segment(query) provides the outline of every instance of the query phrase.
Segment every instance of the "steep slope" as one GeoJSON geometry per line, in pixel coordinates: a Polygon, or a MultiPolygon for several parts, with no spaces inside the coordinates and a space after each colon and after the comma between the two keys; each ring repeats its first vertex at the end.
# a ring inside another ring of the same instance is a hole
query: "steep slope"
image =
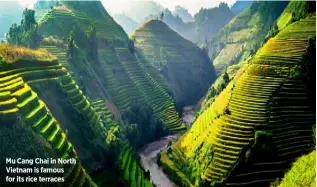
{"type": "Polygon", "coordinates": [[[175,6],[175,8],[173,12],[174,15],[179,15],[177,16],[181,17],[184,22],[193,21],[193,16],[189,13],[187,9],[179,5],[175,6]]]}
{"type": "Polygon", "coordinates": [[[124,14],[115,14],[113,17],[116,22],[120,25],[122,26],[126,33],[130,33],[136,29],[138,24],[139,23],[137,23],[132,19],[126,15],[124,14]]]}
{"type": "Polygon", "coordinates": [[[286,174],[281,183],[278,187],[286,187],[304,186],[311,187],[316,186],[316,151],[314,151],[306,155],[304,155],[300,157],[293,163],[291,168],[286,174]]]}
{"type": "Polygon", "coordinates": [[[127,35],[123,30],[107,13],[100,2],[81,2],[74,1],[70,2],[65,2],[49,11],[40,21],[39,26],[39,32],[46,37],[52,35],[57,37],[63,44],[58,44],[53,42],[41,46],[57,56],[68,70],[73,73],[72,76],[81,83],[81,87],[89,97],[93,100],[101,99],[105,101],[108,107],[114,114],[116,119],[120,119],[123,113],[128,110],[132,103],[140,101],[144,101],[150,105],[154,111],[156,118],[162,120],[167,130],[172,131],[184,130],[184,126],[181,122],[175,109],[174,103],[171,97],[167,94],[168,87],[155,69],[145,68],[146,65],[142,56],[138,57],[134,56],[134,47],[127,35]],[[65,39],[74,28],[74,40],[77,47],[75,51],[73,59],[67,57],[67,49],[65,39]],[[92,25],[94,22],[96,29],[96,43],[92,46],[86,33],[92,25]],[[97,55],[93,56],[84,49],[91,49],[94,48],[97,55]]]}
{"type": "Polygon", "coordinates": [[[316,10],[316,4],[315,2],[301,1],[291,1],[285,9],[282,14],[277,21],[277,25],[279,30],[281,30],[283,29],[290,24],[295,21],[297,21],[304,18],[309,14],[314,13],[316,10]]]}
{"type": "Polygon", "coordinates": [[[238,14],[242,12],[247,8],[254,2],[252,1],[239,1],[239,0],[235,2],[231,7],[232,8],[230,8],[233,13],[237,15],[238,14]]]}
{"type": "Polygon", "coordinates": [[[305,73],[298,73],[298,68],[305,66],[308,57],[310,63],[315,63],[315,56],[306,56],[310,50],[314,51],[315,47],[309,38],[315,36],[316,28],[316,16],[314,15],[291,24],[264,45],[250,62],[237,72],[236,76],[216,99],[209,108],[204,111],[196,120],[189,131],[174,144],[169,152],[165,151],[161,152],[161,160],[166,168],[176,172],[176,176],[188,186],[192,184],[196,186],[223,184],[227,186],[267,186],[277,178],[283,176],[284,172],[290,167],[290,163],[296,158],[311,151],[313,143],[312,134],[312,127],[316,120],[314,103],[309,101],[304,77],[305,73]]]}
{"type": "Polygon", "coordinates": [[[205,53],[195,45],[189,41],[183,38],[177,33],[171,29],[163,22],[159,20],[149,20],[132,34],[131,37],[134,40],[136,48],[141,51],[142,54],[149,63],[159,71],[164,78],[169,84],[174,97],[177,103],[188,105],[196,103],[215,79],[215,73],[212,65],[206,53],[205,53]]]}
{"type": "Polygon", "coordinates": [[[66,179],[64,184],[69,186],[73,185],[78,186],[95,186],[84,168],[82,167],[80,158],[78,157],[76,149],[71,142],[64,125],[57,121],[50,109],[29,85],[37,82],[58,81],[60,77],[66,75],[67,71],[57,63],[57,60],[44,51],[33,51],[23,48],[16,48],[6,45],[0,45],[1,66],[0,77],[0,117],[3,133],[8,132],[8,128],[12,132],[18,131],[15,133],[1,134],[1,136],[4,141],[3,148],[11,147],[16,149],[10,151],[1,149],[1,156],[12,158],[12,155],[34,156],[35,157],[40,156],[35,152],[18,149],[21,144],[26,143],[28,147],[38,147],[38,151],[42,146],[42,151],[54,158],[75,158],[77,163],[65,167],[65,172],[62,176],[66,179]],[[31,138],[39,140],[33,142],[31,138]],[[6,143],[11,140],[10,146],[6,143]],[[27,137],[21,138],[23,134],[27,137]],[[15,125],[11,126],[12,122],[15,125]]]}
{"type": "Polygon", "coordinates": [[[266,35],[273,25],[273,24],[280,15],[286,6],[288,2],[275,1],[268,2],[261,1],[257,2],[254,2],[250,7],[246,9],[241,13],[236,16],[213,38],[207,42],[209,51],[209,55],[213,61],[216,70],[219,75],[224,69],[230,65],[236,64],[245,60],[251,55],[254,54],[261,45],[266,35]]]}

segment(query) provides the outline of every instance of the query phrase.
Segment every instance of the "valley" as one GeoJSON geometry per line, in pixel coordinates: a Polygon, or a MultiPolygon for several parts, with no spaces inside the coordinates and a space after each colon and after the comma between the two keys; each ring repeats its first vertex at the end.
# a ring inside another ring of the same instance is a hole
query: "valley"
{"type": "MultiPolygon", "coordinates": [[[[11,13],[1,7],[0,20],[7,22],[0,26],[0,32],[6,32],[0,44],[0,186],[20,186],[19,180],[28,177],[27,181],[39,186],[118,187],[220,187],[224,186],[253,187],[312,187],[316,185],[316,104],[316,3],[307,1],[272,1],[236,2],[229,5],[227,1],[211,6],[194,7],[181,3],[173,10],[156,0],[152,1],[129,2],[123,13],[114,12],[114,2],[99,1],[34,1],[34,6],[11,13]],[[40,168],[40,174],[18,165],[33,166],[40,168]],[[12,14],[21,14],[21,19],[16,22],[17,16],[12,14]],[[144,11],[138,10],[144,5],[144,11]],[[189,13],[197,9],[195,14],[189,13]]],[[[17,6],[8,1],[0,3],[3,7],[17,6]]]]}

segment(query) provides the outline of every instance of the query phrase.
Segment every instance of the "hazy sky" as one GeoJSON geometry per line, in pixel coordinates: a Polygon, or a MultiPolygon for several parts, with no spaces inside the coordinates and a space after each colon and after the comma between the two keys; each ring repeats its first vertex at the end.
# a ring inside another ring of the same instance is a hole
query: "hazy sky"
{"type": "MultiPolygon", "coordinates": [[[[221,2],[225,2],[230,6],[237,0],[153,0],[161,5],[165,8],[167,8],[173,11],[176,5],[180,5],[184,7],[189,10],[189,12],[193,15],[199,11],[201,7],[208,8],[214,7],[218,5],[221,2]]],[[[152,1],[150,0],[101,0],[103,3],[108,12],[112,14],[125,12],[125,10],[129,9],[130,5],[134,2],[131,1],[152,1]]],[[[33,5],[36,0],[18,0],[24,5],[29,6],[29,7],[33,5]]]]}
{"type": "MultiPolygon", "coordinates": [[[[211,8],[216,6],[221,2],[225,2],[230,6],[237,0],[152,0],[154,1],[158,3],[164,7],[169,9],[173,11],[176,5],[180,5],[184,7],[190,11],[188,12],[193,15],[199,11],[201,7],[206,8],[211,8]]],[[[130,6],[133,2],[131,1],[145,1],[143,0],[102,0],[103,3],[108,12],[112,13],[110,14],[121,13],[125,11],[125,10],[129,9],[129,4],[130,6]]],[[[152,1],[151,0],[147,0],[150,1],[152,1]]]]}

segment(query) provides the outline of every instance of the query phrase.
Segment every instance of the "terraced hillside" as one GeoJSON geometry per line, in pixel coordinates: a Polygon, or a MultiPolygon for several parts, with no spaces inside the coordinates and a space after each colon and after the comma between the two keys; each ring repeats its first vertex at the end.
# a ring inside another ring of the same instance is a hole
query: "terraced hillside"
{"type": "Polygon", "coordinates": [[[188,186],[192,185],[199,186],[206,184],[213,184],[222,183],[228,186],[267,186],[278,177],[282,177],[294,159],[311,151],[313,146],[312,127],[316,119],[313,105],[308,98],[305,82],[301,74],[294,74],[302,64],[306,53],[309,38],[315,36],[316,28],[316,16],[314,15],[291,24],[264,45],[244,68],[239,70],[236,76],[216,99],[211,106],[202,113],[194,123],[191,129],[172,146],[172,153],[162,152],[161,160],[166,167],[176,171],[176,176],[188,186]],[[224,110],[226,106],[229,110],[224,110]]]}
{"type": "Polygon", "coordinates": [[[314,151],[306,155],[304,155],[298,158],[292,165],[291,169],[286,173],[284,178],[283,178],[279,187],[288,186],[292,187],[299,186],[306,186],[311,187],[316,186],[316,152],[314,149],[314,151]]]}
{"type": "Polygon", "coordinates": [[[170,28],[163,22],[159,20],[150,20],[145,23],[133,33],[131,35],[136,47],[150,64],[158,70],[170,86],[173,96],[177,103],[186,105],[195,104],[207,90],[216,77],[212,64],[207,55],[199,48],[194,44],[182,37],[170,28]]]}
{"type": "MultiPolygon", "coordinates": [[[[85,33],[88,29],[90,25],[95,24],[97,31],[98,36],[105,39],[112,40],[128,40],[128,38],[121,26],[115,23],[114,21],[107,13],[104,9],[99,13],[96,9],[100,9],[102,7],[101,2],[96,1],[87,3],[88,2],[74,1],[72,2],[65,2],[61,5],[56,7],[43,16],[39,21],[40,27],[40,32],[46,36],[55,35],[53,36],[67,37],[70,30],[74,29],[76,34],[78,34],[78,37],[86,37],[85,33]],[[95,8],[96,12],[92,11],[88,8],[95,8]],[[91,14],[95,13],[96,16],[91,14]],[[86,11],[87,8],[90,11],[86,11]]],[[[85,46],[85,43],[78,39],[76,43],[82,47],[85,46]]]]}
{"type": "Polygon", "coordinates": [[[82,89],[87,88],[84,93],[94,100],[101,99],[106,100],[107,106],[116,117],[124,113],[135,102],[144,101],[151,106],[157,118],[162,120],[167,130],[171,132],[183,130],[185,126],[180,120],[178,114],[175,109],[173,99],[167,94],[168,86],[155,70],[147,67],[142,56],[136,57],[132,51],[133,47],[126,34],[121,32],[121,27],[114,22],[104,9],[96,12],[87,11],[87,8],[92,6],[99,9],[103,5],[93,4],[93,5],[82,2],[66,2],[52,10],[41,19],[39,27],[40,32],[46,36],[52,35],[56,35],[60,38],[66,38],[71,30],[70,25],[75,26],[75,42],[78,46],[76,60],[67,60],[66,55],[66,50],[57,46],[43,45],[41,46],[49,51],[57,57],[69,71],[74,72],[72,75],[78,82],[81,78],[83,83],[82,89]],[[98,47],[98,59],[94,60],[85,52],[88,42],[85,35],[83,36],[87,29],[88,22],[95,24],[97,29],[98,47]],[[63,27],[60,30],[55,32],[56,27],[63,27]],[[100,17],[96,18],[97,14],[100,17]],[[60,22],[57,20],[64,20],[60,22]]]}
{"type": "MultiPolygon", "coordinates": [[[[33,91],[29,84],[36,82],[58,79],[61,76],[66,75],[66,70],[59,65],[56,61],[42,61],[42,63],[32,63],[31,67],[28,67],[26,61],[21,58],[16,62],[11,62],[14,64],[4,65],[9,62],[4,59],[2,71],[0,73],[0,120],[2,125],[7,125],[13,119],[19,119],[20,115],[20,125],[25,124],[24,128],[32,128],[37,135],[42,137],[49,144],[51,149],[55,152],[57,157],[70,158],[76,158],[76,164],[66,167],[64,175],[65,179],[65,185],[72,186],[96,186],[89,176],[81,165],[81,163],[73,146],[69,140],[64,130],[59,123],[53,116],[46,104],[38,97],[37,93],[33,91]]],[[[29,142],[30,146],[33,142],[29,142]]],[[[20,139],[20,136],[15,138],[20,139]]]]}
{"type": "Polygon", "coordinates": [[[125,180],[128,181],[131,187],[151,187],[153,186],[149,179],[145,176],[145,172],[142,169],[138,164],[137,162],[137,158],[132,148],[129,144],[124,144],[122,149],[119,155],[118,162],[119,168],[123,171],[125,180]]]}
{"type": "Polygon", "coordinates": [[[262,1],[258,2],[255,2],[241,13],[234,17],[214,38],[207,42],[210,57],[213,61],[217,74],[221,74],[225,68],[231,65],[236,64],[245,60],[251,55],[255,53],[260,47],[268,32],[272,28],[273,24],[283,11],[286,6],[288,2],[283,2],[275,1],[267,2],[262,1]]]}

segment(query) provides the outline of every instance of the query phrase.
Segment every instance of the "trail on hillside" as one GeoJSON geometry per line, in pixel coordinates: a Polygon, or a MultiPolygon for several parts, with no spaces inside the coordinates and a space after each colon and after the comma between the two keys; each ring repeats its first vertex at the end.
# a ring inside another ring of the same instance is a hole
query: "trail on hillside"
{"type": "MultiPolygon", "coordinates": [[[[156,141],[150,143],[142,147],[138,152],[139,156],[140,156],[141,164],[145,171],[150,171],[150,179],[152,183],[159,187],[177,187],[177,185],[172,182],[163,171],[163,169],[157,165],[157,161],[156,157],[158,153],[167,147],[169,141],[175,142],[182,134],[173,134],[175,135],[170,135],[163,137],[156,141]]],[[[192,123],[194,119],[194,115],[193,106],[188,106],[183,108],[182,117],[183,122],[185,122],[189,127],[191,123],[192,123]]]]}

